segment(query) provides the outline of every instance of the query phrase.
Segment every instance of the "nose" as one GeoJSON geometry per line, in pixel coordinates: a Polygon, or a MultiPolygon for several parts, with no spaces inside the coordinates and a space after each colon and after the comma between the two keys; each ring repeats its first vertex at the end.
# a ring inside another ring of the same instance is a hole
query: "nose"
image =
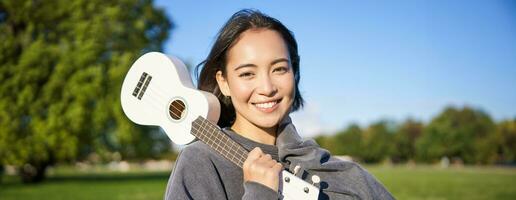
{"type": "Polygon", "coordinates": [[[274,96],[277,92],[277,88],[271,79],[271,77],[267,75],[263,75],[265,76],[262,76],[259,82],[258,81],[257,92],[261,95],[262,95],[270,97],[274,96]]]}

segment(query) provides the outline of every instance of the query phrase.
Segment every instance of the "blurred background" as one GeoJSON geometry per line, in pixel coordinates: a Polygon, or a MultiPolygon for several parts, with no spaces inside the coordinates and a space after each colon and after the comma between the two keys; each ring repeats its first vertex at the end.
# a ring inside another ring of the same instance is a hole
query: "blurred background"
{"type": "Polygon", "coordinates": [[[279,20],[293,32],[297,40],[301,59],[301,92],[306,101],[304,109],[291,115],[300,134],[306,138],[312,138],[334,155],[361,163],[372,173],[399,199],[516,199],[516,171],[516,38],[516,3],[509,0],[473,1],[322,1],[317,3],[300,1],[236,1],[216,2],[149,0],[78,0],[70,1],[2,0],[0,8],[0,199],[39,199],[43,196],[54,199],[162,199],[168,178],[181,147],[175,146],[159,128],[138,126],[127,119],[120,106],[120,88],[125,74],[136,58],[151,50],[177,56],[187,64],[195,80],[194,68],[207,56],[218,31],[234,12],[244,8],[257,9],[279,20]]]}

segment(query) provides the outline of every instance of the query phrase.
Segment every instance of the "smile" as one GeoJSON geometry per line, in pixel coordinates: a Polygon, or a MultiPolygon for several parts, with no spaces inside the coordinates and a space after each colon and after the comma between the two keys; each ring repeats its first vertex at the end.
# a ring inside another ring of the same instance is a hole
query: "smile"
{"type": "Polygon", "coordinates": [[[270,112],[274,111],[277,107],[277,106],[281,99],[280,100],[268,102],[260,103],[253,103],[258,109],[264,112],[270,112]]]}

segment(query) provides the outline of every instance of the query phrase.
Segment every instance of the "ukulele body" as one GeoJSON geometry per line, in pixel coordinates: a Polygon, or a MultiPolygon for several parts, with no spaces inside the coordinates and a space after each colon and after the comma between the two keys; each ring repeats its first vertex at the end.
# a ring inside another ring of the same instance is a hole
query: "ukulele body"
{"type": "Polygon", "coordinates": [[[128,72],[122,85],[121,96],[121,104],[124,112],[129,119],[134,122],[141,125],[149,125],[160,126],[171,140],[175,143],[181,145],[191,143],[195,138],[190,132],[191,128],[191,124],[199,115],[215,123],[217,122],[220,115],[220,105],[218,100],[213,94],[195,89],[192,83],[190,75],[182,61],[174,57],[165,55],[157,52],[150,52],[137,59],[128,72]]]}

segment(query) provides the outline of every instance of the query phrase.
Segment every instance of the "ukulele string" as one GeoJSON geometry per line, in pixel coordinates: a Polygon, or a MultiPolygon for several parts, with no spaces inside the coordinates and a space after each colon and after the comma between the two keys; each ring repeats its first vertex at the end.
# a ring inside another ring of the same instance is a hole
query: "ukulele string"
{"type": "MultiPolygon", "coordinates": [[[[147,103],[156,111],[160,112],[160,111],[162,107],[161,105],[167,105],[162,103],[163,102],[165,102],[162,99],[158,98],[151,98],[156,95],[152,95],[158,93],[150,87],[147,87],[146,95],[144,95],[141,99],[142,101],[147,103]],[[145,98],[148,97],[150,98],[145,98]]],[[[152,112],[148,110],[145,110],[148,115],[150,116],[155,114],[155,112],[152,112]]],[[[175,113],[172,113],[175,117],[180,118],[180,116],[176,116],[175,113]]],[[[167,114],[169,114],[168,112],[167,114]]]]}
{"type": "Polygon", "coordinates": [[[159,103],[158,103],[152,100],[155,100],[151,98],[143,98],[145,97],[141,98],[141,101],[148,103],[154,110],[152,110],[144,109],[145,113],[149,116],[151,116],[155,114],[155,111],[159,111],[160,110],[159,107],[160,109],[159,103]]]}
{"type": "Polygon", "coordinates": [[[158,96],[156,97],[159,97],[161,101],[166,101],[168,99],[165,94],[167,94],[162,92],[164,90],[162,89],[161,89],[159,85],[155,84],[151,85],[148,85],[150,86],[146,89],[148,90],[150,89],[152,91],[158,96]],[[156,90],[154,88],[155,86],[156,90]]]}
{"type": "MultiPolygon", "coordinates": [[[[222,154],[226,153],[228,154],[227,158],[231,161],[232,161],[237,165],[241,167],[242,167],[243,163],[243,158],[245,161],[245,158],[248,153],[248,152],[233,141],[225,137],[228,137],[221,136],[227,140],[226,144],[228,144],[233,145],[233,148],[226,146],[228,145],[224,146],[229,148],[222,148],[222,146],[218,145],[217,141],[213,138],[213,146],[215,146],[219,148],[219,149],[215,148],[215,150],[219,150],[218,152],[222,154]],[[230,150],[234,150],[234,154],[231,154],[230,150]],[[233,157],[229,157],[229,155],[233,155],[233,157]],[[238,156],[234,156],[235,153],[238,156]],[[234,146],[235,144],[238,146],[234,146]],[[236,161],[234,160],[236,157],[236,161]],[[234,142],[232,143],[229,142],[234,142]]],[[[195,131],[199,131],[202,137],[209,137],[205,134],[206,132],[207,131],[220,131],[220,129],[212,124],[207,120],[199,122],[194,122],[203,130],[200,130],[194,127],[191,128],[195,130],[195,131]],[[205,128],[206,126],[202,124],[208,124],[208,129],[205,128]],[[211,130],[210,129],[211,126],[211,130]]],[[[217,138],[219,142],[223,143],[223,139],[217,138]]],[[[207,139],[208,141],[206,142],[209,142],[209,138],[207,139]]],[[[217,133],[220,134],[224,134],[222,133],[217,133]]]]}
{"type": "MultiPolygon", "coordinates": [[[[159,89],[157,85],[153,85],[153,86],[150,86],[146,89],[149,90],[154,94],[156,94],[156,96],[155,96],[158,101],[158,105],[166,105],[167,100],[166,99],[163,94],[163,93],[160,88],[159,89]],[[156,86],[156,90],[152,87],[155,86],[156,86]],[[163,102],[165,103],[160,103],[163,102]]],[[[181,118],[182,117],[175,113],[181,113],[185,109],[184,105],[180,104],[179,103],[180,108],[178,108],[172,104],[171,103],[171,108],[172,106],[174,110],[169,109],[169,112],[177,118],[181,118]],[[174,111],[179,111],[177,112],[172,112],[174,111]]]]}
{"type": "MultiPolygon", "coordinates": [[[[146,96],[150,98],[144,98],[143,96],[142,100],[149,100],[146,102],[149,102],[157,111],[162,110],[160,105],[166,105],[167,101],[160,97],[160,93],[162,92],[157,89],[159,88],[155,89],[152,87],[156,85],[151,86],[147,87],[147,94],[146,96]]],[[[178,112],[179,114],[181,110],[184,110],[184,107],[180,108],[176,108],[173,103],[171,105],[175,111],[180,111],[178,112]]],[[[180,118],[182,117],[180,116],[179,116],[175,113],[177,112],[170,112],[173,111],[169,109],[169,113],[167,114],[171,114],[175,116],[173,117],[180,118]]]]}
{"type": "MultiPolygon", "coordinates": [[[[194,122],[195,124],[199,126],[199,129],[194,126],[191,126],[193,130],[198,132],[202,135],[200,136],[208,137],[207,135],[202,133],[218,131],[217,132],[221,131],[218,127],[212,124],[207,120],[203,120],[205,121],[198,122],[194,122]],[[208,129],[204,127],[208,126],[208,129]],[[202,125],[205,124],[207,125],[202,125]]],[[[232,146],[233,145],[237,145],[233,147],[233,149],[237,155],[241,157],[245,157],[248,153],[248,152],[236,143],[228,138],[226,138],[227,142],[226,143],[230,144],[230,142],[233,142],[232,146]]],[[[217,141],[222,142],[223,139],[218,138],[219,140],[217,141]]],[[[223,138],[228,137],[230,136],[222,135],[223,138]]],[[[225,134],[223,133],[215,133],[218,134],[225,134]]],[[[215,140],[212,141],[216,142],[215,140]]],[[[213,143],[216,144],[218,143],[213,143]]]]}

